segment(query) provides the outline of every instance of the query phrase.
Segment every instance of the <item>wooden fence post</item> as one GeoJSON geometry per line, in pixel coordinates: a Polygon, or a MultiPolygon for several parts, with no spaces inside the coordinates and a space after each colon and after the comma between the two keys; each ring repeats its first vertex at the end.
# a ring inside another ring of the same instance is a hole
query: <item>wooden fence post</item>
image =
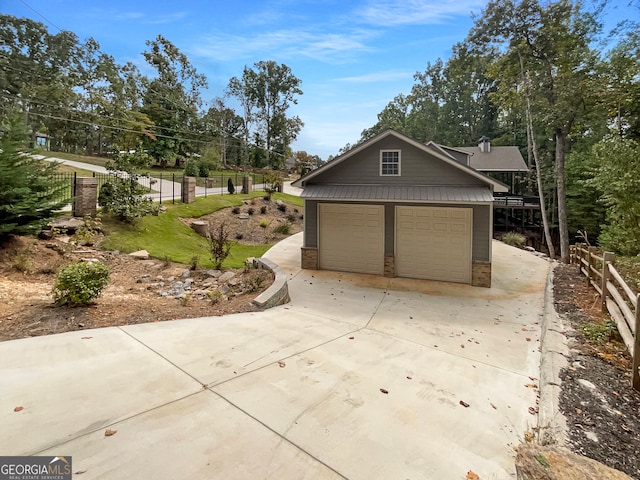
{"type": "Polygon", "coordinates": [[[587,286],[591,285],[592,277],[593,256],[595,249],[595,247],[593,247],[589,246],[587,250],[587,286]]]}
{"type": "Polygon", "coordinates": [[[633,355],[632,378],[632,384],[634,389],[640,391],[640,319],[640,294],[637,294],[636,298],[635,319],[634,346],[633,355]]]}
{"type": "Polygon", "coordinates": [[[601,298],[601,308],[603,313],[607,312],[606,304],[606,300],[608,293],[607,286],[610,276],[609,264],[613,264],[615,261],[615,255],[611,252],[603,252],[602,269],[602,278],[601,289],[602,293],[601,298]]]}

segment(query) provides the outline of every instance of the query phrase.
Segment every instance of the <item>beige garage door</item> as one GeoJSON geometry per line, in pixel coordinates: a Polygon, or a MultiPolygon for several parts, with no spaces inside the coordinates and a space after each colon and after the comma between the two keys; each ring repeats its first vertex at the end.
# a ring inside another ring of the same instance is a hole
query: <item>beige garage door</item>
{"type": "Polygon", "coordinates": [[[379,205],[320,204],[319,209],[319,265],[321,269],[377,274],[384,274],[384,207],[379,205]]]}
{"type": "Polygon", "coordinates": [[[396,272],[398,276],[464,283],[471,283],[472,247],[472,208],[417,207],[399,206],[396,209],[396,272]]]}

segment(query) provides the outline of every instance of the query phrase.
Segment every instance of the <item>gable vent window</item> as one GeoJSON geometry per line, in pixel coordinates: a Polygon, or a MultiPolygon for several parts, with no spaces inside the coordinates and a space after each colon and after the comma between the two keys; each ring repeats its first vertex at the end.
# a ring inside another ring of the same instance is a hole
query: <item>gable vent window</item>
{"type": "Polygon", "coordinates": [[[381,167],[380,171],[382,176],[400,176],[400,150],[381,150],[381,167]]]}

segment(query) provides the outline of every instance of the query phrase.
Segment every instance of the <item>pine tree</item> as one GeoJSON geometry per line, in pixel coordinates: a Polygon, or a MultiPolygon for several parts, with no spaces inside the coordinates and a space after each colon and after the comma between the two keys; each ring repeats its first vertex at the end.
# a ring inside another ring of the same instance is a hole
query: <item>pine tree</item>
{"type": "Polygon", "coordinates": [[[4,241],[12,234],[23,235],[37,232],[59,210],[68,203],[69,198],[64,199],[64,191],[67,187],[66,182],[56,180],[55,175],[57,168],[55,164],[39,161],[20,151],[26,137],[24,125],[14,117],[9,117],[1,128],[0,137],[0,242],[4,241]]]}

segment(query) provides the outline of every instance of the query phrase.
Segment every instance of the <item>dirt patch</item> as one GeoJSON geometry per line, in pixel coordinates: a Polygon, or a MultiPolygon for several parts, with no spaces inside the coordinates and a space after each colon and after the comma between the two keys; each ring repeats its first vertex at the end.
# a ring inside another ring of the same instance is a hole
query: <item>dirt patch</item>
{"type": "Polygon", "coordinates": [[[593,289],[587,286],[585,277],[581,275],[576,265],[559,265],[554,271],[554,298],[556,309],[567,325],[573,329],[569,332],[571,355],[569,366],[561,372],[561,389],[560,408],[566,418],[569,431],[569,446],[572,450],[625,473],[640,480],[640,393],[631,389],[631,359],[616,330],[612,329],[607,315],[601,314],[599,297],[593,289]]]}
{"type": "MultiPolygon", "coordinates": [[[[265,271],[252,269],[235,269],[233,278],[220,287],[225,293],[213,295],[218,285],[210,272],[200,269],[190,272],[187,266],[155,259],[139,260],[128,255],[103,251],[96,247],[75,245],[64,237],[42,240],[18,236],[0,248],[0,341],[95,328],[257,311],[251,301],[273,283],[273,275],[265,275],[265,271]],[[93,305],[82,307],[62,307],[54,305],[51,290],[55,281],[55,273],[64,265],[83,260],[98,260],[108,265],[110,272],[109,285],[93,305]],[[177,300],[168,287],[173,281],[193,281],[193,290],[177,300]],[[160,296],[163,291],[170,293],[165,297],[160,296]]],[[[274,243],[302,230],[302,208],[259,198],[242,205],[236,214],[231,207],[199,219],[187,219],[187,224],[197,220],[218,223],[224,221],[230,232],[229,240],[252,244],[274,243]],[[238,219],[240,213],[249,218],[238,219]]]]}

